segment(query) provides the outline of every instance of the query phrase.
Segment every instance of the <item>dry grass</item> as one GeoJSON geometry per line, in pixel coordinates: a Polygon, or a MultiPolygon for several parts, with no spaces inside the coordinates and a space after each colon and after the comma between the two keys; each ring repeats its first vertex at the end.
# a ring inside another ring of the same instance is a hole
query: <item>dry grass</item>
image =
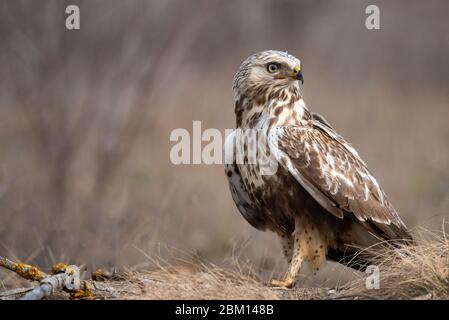
{"type": "MultiPolygon", "coordinates": [[[[237,299],[250,300],[267,299],[271,300],[284,299],[320,299],[327,290],[314,288],[293,290],[273,288],[266,285],[249,276],[234,270],[227,270],[214,266],[197,270],[184,267],[180,267],[154,271],[132,272],[125,273],[122,279],[115,281],[108,281],[103,284],[111,289],[100,291],[96,298],[113,299],[218,299],[233,300],[237,299]]],[[[103,288],[96,283],[96,287],[103,288]]]]}
{"type": "Polygon", "coordinates": [[[251,268],[237,266],[232,269],[225,269],[209,264],[202,264],[198,266],[170,267],[160,266],[159,270],[140,272],[126,272],[124,278],[119,281],[111,281],[107,283],[117,290],[112,298],[129,299],[449,299],[449,242],[444,232],[433,232],[422,229],[419,234],[415,244],[396,247],[390,246],[381,250],[374,247],[360,253],[370,256],[374,265],[379,266],[380,276],[380,289],[366,289],[366,274],[360,273],[357,279],[335,289],[327,288],[298,288],[291,290],[286,290],[273,288],[260,281],[251,268]]]}
{"type": "Polygon", "coordinates": [[[362,277],[341,287],[341,291],[345,294],[354,295],[368,295],[373,298],[384,299],[416,299],[420,298],[445,299],[449,299],[449,244],[447,236],[444,232],[438,233],[422,229],[419,233],[419,238],[414,245],[404,245],[398,248],[393,247],[389,247],[381,251],[375,248],[371,248],[364,253],[370,255],[374,265],[379,266],[380,278],[380,288],[376,290],[366,288],[366,279],[362,277]]]}
{"type": "MultiPolygon", "coordinates": [[[[397,247],[370,248],[360,253],[371,257],[373,265],[379,266],[380,276],[380,289],[366,289],[366,274],[360,272],[356,280],[335,288],[306,288],[298,286],[294,289],[273,288],[260,278],[249,264],[240,265],[236,259],[233,265],[226,268],[209,263],[199,262],[193,263],[179,259],[176,264],[170,264],[161,260],[154,261],[151,270],[127,269],[102,280],[89,280],[90,287],[96,299],[223,299],[227,300],[242,299],[254,300],[259,299],[275,300],[280,299],[418,299],[449,299],[449,243],[445,233],[438,233],[422,230],[416,244],[397,247]]],[[[62,294],[54,298],[63,299],[69,298],[68,294],[62,294]]]]}

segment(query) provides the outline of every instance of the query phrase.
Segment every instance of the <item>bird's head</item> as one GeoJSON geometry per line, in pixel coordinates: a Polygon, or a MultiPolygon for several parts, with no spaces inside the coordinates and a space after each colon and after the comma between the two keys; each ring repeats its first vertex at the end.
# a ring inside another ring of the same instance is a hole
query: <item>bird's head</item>
{"type": "Polygon", "coordinates": [[[241,65],[234,78],[234,91],[236,95],[244,94],[248,92],[256,92],[261,93],[271,92],[276,89],[293,88],[297,91],[299,87],[299,81],[304,82],[303,78],[301,61],[295,57],[285,52],[270,50],[254,53],[246,59],[241,65]]]}

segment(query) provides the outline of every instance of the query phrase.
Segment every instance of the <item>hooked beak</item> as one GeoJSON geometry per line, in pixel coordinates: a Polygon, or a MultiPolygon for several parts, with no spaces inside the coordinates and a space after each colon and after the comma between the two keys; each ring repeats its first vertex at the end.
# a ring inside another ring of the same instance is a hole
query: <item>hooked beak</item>
{"type": "Polygon", "coordinates": [[[288,78],[301,81],[302,85],[304,82],[303,75],[301,71],[301,67],[300,65],[296,65],[291,72],[284,73],[276,76],[273,78],[278,79],[284,79],[288,78]]]}
{"type": "Polygon", "coordinates": [[[304,80],[300,65],[298,65],[294,67],[292,71],[291,78],[301,81],[302,85],[304,82],[304,80]]]}
{"type": "Polygon", "coordinates": [[[303,75],[301,71],[296,74],[296,79],[302,82],[301,83],[302,85],[304,82],[303,75]]]}

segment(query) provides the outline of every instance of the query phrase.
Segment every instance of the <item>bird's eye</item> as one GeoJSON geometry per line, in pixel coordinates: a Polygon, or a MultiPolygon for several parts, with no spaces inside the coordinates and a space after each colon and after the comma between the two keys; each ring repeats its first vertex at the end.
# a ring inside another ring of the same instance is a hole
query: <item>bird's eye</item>
{"type": "Polygon", "coordinates": [[[279,65],[276,63],[271,63],[267,65],[267,71],[271,73],[273,73],[279,70],[279,65]]]}

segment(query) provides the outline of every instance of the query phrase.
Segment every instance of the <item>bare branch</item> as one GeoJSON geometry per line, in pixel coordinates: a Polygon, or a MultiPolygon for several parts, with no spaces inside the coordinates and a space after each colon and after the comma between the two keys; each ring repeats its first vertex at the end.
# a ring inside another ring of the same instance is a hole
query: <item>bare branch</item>
{"type": "Polygon", "coordinates": [[[64,291],[69,292],[73,298],[92,298],[93,296],[90,290],[89,285],[86,281],[82,282],[81,288],[72,282],[75,280],[79,281],[79,279],[74,279],[75,273],[79,275],[80,267],[73,265],[67,266],[66,264],[60,263],[55,264],[52,268],[52,274],[46,274],[34,266],[20,263],[16,263],[6,258],[0,256],[0,266],[12,271],[16,273],[27,280],[38,281],[39,285],[33,288],[9,291],[1,294],[0,297],[10,298],[12,296],[16,296],[25,293],[20,299],[23,300],[38,300],[54,296],[56,293],[64,291]]]}
{"type": "Polygon", "coordinates": [[[13,262],[8,259],[1,256],[0,257],[0,266],[15,272],[16,273],[22,277],[28,280],[39,281],[46,276],[46,274],[42,272],[37,268],[31,265],[13,262]]]}
{"type": "Polygon", "coordinates": [[[8,300],[9,299],[15,299],[19,298],[25,294],[26,293],[34,289],[35,288],[32,287],[28,288],[21,288],[13,289],[8,291],[2,292],[0,292],[0,300],[4,299],[8,300]]]}

